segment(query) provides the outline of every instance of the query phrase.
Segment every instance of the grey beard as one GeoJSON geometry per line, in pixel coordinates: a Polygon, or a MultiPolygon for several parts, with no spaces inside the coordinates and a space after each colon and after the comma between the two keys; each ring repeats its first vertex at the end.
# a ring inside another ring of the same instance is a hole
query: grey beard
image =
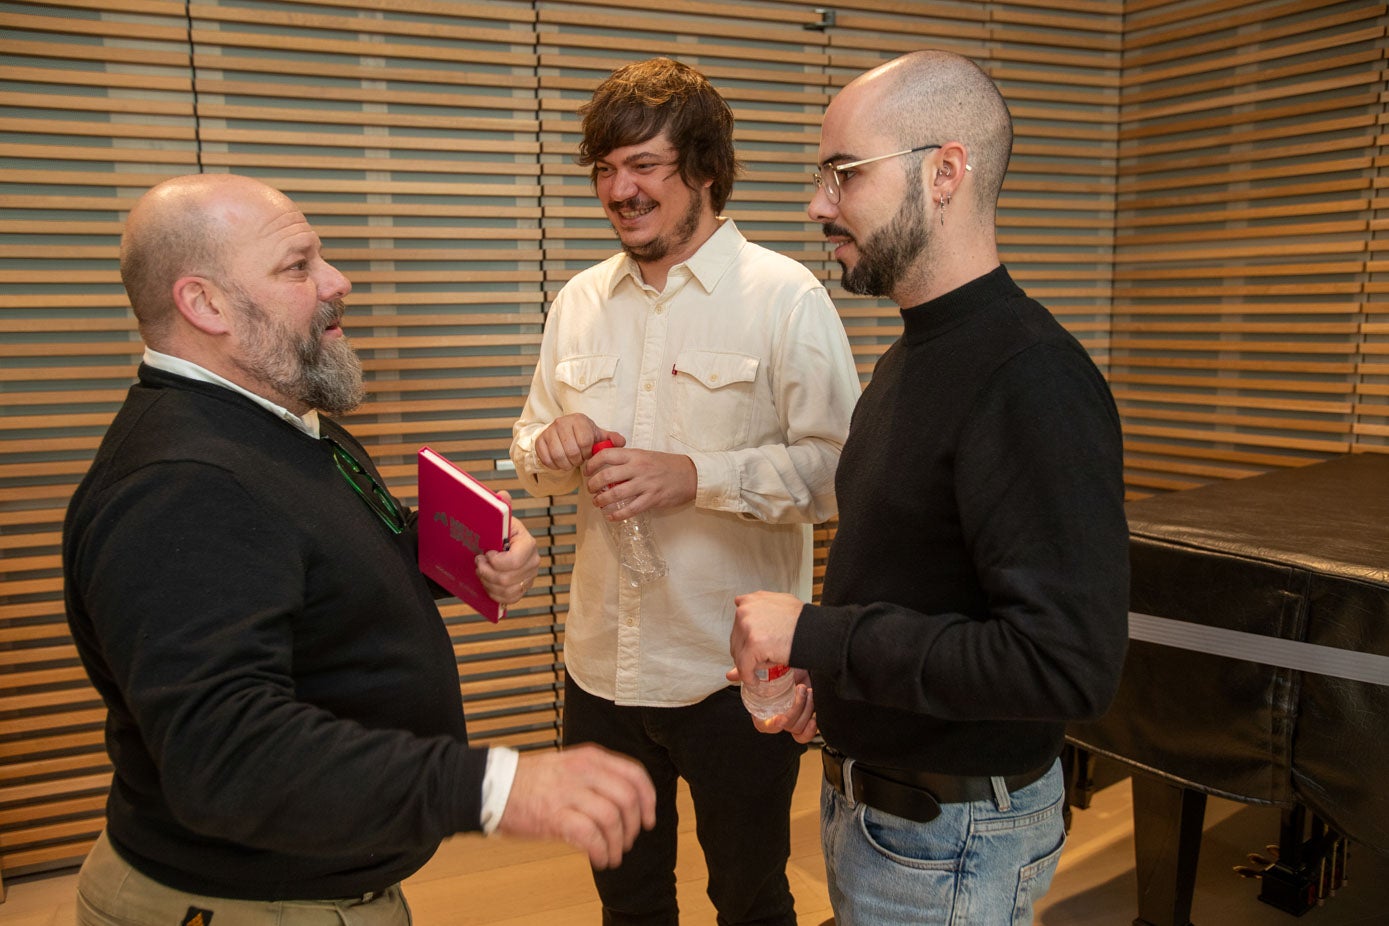
{"type": "Polygon", "coordinates": [[[236,366],[244,372],[271,385],[282,395],[296,400],[311,408],[333,415],[344,414],[359,406],[366,395],[360,362],[346,337],[324,345],[321,339],[323,333],[343,312],[342,300],[320,304],[310,333],[287,344],[279,340],[266,312],[243,293],[236,294],[241,311],[256,321],[256,331],[248,346],[249,357],[235,359],[236,366]]]}
{"type": "Polygon", "coordinates": [[[360,406],[366,394],[360,361],[350,343],[344,337],[325,346],[315,343],[312,359],[300,350],[301,364],[296,398],[308,405],[331,415],[342,415],[360,406]]]}

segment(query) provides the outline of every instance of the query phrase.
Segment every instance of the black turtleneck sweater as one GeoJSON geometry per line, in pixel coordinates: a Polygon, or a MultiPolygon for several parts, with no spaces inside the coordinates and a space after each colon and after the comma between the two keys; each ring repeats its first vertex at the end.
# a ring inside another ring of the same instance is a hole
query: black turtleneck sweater
{"type": "Polygon", "coordinates": [[[1126,645],[1129,566],[1119,419],[1106,382],[1081,345],[1001,267],[929,303],[902,311],[905,332],[881,358],[857,406],[835,479],[840,521],[828,562],[821,605],[804,606],[793,641],[791,664],[811,670],[819,727],[827,743],[867,764],[964,775],[1011,775],[1037,767],[1059,754],[1066,722],[1101,715],[1116,690],[1126,645]]]}

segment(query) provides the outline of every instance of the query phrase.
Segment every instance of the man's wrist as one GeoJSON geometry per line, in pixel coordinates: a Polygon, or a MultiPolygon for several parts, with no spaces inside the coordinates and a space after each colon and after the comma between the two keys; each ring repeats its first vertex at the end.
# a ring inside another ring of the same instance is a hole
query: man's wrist
{"type": "Polygon", "coordinates": [[[495,746],[489,748],[482,787],[480,822],[484,834],[492,834],[500,824],[515,776],[519,759],[519,752],[508,747],[495,746]]]}

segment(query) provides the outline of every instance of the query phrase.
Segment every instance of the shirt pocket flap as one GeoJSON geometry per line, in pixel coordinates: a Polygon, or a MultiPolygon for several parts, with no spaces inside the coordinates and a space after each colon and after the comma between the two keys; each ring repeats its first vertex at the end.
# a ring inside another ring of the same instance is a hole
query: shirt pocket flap
{"type": "Polygon", "coordinates": [[[756,381],[759,357],[727,352],[688,350],[679,353],[675,366],[676,370],[692,377],[709,389],[718,389],[734,383],[751,383],[756,381]]]}
{"type": "Polygon", "coordinates": [[[613,379],[619,358],[618,355],[586,355],[563,359],[557,362],[555,369],[555,377],[559,382],[576,390],[583,391],[595,384],[613,379]]]}

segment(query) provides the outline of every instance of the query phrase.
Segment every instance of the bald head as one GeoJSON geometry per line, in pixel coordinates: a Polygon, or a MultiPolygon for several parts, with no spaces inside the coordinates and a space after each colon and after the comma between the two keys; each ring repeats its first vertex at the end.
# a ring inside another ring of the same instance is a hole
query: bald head
{"type": "Polygon", "coordinates": [[[129,213],[122,238],[120,256],[120,274],[145,341],[157,350],[167,340],[176,312],[172,285],[183,276],[195,275],[222,282],[226,258],[238,235],[246,231],[244,220],[266,205],[282,206],[290,202],[283,194],[254,179],[230,174],[198,174],[173,178],[154,187],[142,196],[129,213]]]}
{"type": "Polygon", "coordinates": [[[895,139],[901,148],[958,141],[967,148],[975,195],[982,214],[992,216],[1011,155],[1013,135],[1012,119],[1001,93],[988,75],[969,59],[943,50],[922,50],[899,57],[856,78],[836,98],[830,107],[852,108],[866,129],[895,139]]]}

